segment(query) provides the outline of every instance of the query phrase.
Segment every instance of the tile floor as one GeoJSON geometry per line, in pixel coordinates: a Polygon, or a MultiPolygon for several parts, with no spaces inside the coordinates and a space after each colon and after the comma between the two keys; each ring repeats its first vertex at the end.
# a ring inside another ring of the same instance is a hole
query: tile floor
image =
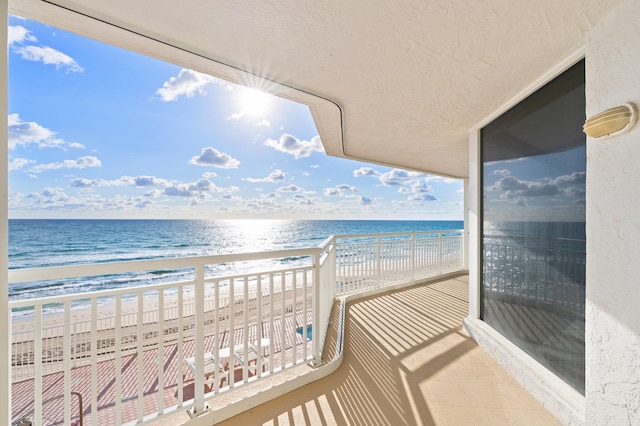
{"type": "Polygon", "coordinates": [[[468,276],[460,277],[408,288],[353,302],[347,305],[347,314],[344,361],[339,369],[327,377],[221,423],[225,425],[511,425],[558,425],[558,421],[468,337],[460,325],[467,312],[468,276]]]}

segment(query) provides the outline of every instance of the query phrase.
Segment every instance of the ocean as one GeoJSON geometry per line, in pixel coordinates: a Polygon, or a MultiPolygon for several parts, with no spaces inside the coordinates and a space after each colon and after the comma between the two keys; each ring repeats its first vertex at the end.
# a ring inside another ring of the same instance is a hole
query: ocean
{"type": "MultiPolygon", "coordinates": [[[[9,268],[13,269],[170,258],[315,247],[331,235],[386,233],[462,229],[464,221],[426,221],[306,220],[299,221],[283,220],[76,220],[40,219],[10,219],[9,224],[9,268]]],[[[132,274],[9,284],[9,300],[25,299],[101,290],[164,283],[185,278],[185,271],[159,271],[154,273],[132,274]]],[[[214,275],[230,275],[244,272],[241,264],[218,265],[214,275]]],[[[280,265],[261,265],[285,267],[298,265],[301,259],[279,259],[280,265]]]]}

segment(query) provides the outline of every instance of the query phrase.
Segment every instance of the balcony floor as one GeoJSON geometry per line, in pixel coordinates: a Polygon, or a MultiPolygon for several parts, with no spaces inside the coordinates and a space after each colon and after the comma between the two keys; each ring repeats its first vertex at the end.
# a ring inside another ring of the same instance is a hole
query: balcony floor
{"type": "Polygon", "coordinates": [[[271,425],[303,424],[378,425],[554,425],[560,423],[552,416],[466,334],[461,324],[468,311],[468,276],[463,276],[415,286],[352,302],[347,305],[344,361],[337,371],[327,377],[221,423],[226,426],[254,424],[271,425]]]}

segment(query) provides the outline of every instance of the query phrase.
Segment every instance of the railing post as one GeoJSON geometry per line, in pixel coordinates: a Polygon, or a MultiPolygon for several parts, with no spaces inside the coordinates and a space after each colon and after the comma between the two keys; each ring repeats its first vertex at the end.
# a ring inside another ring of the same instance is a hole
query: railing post
{"type": "Polygon", "coordinates": [[[329,296],[329,303],[331,304],[337,292],[337,278],[336,280],[337,272],[337,239],[333,238],[330,244],[329,255],[329,260],[328,258],[329,266],[329,274],[328,283],[329,287],[328,292],[329,296]]]}
{"type": "MultiPolygon", "coordinates": [[[[321,253],[316,253],[312,255],[313,269],[313,288],[312,311],[312,354],[313,358],[312,365],[317,366],[321,364],[321,352],[322,348],[320,347],[321,317],[321,306],[323,305],[322,294],[328,291],[321,291],[322,282],[320,278],[321,274],[320,266],[321,253]]],[[[306,331],[303,328],[303,336],[306,331]]]]}
{"type": "Polygon", "coordinates": [[[415,244],[415,233],[412,233],[410,238],[411,246],[410,264],[411,274],[411,279],[413,283],[415,283],[417,279],[416,266],[416,262],[415,255],[416,257],[415,244]]]}
{"type": "Polygon", "coordinates": [[[195,310],[194,314],[195,320],[195,340],[194,344],[195,348],[195,361],[196,371],[194,381],[194,404],[190,412],[191,417],[203,414],[209,410],[205,405],[204,396],[204,355],[205,351],[204,340],[204,324],[205,320],[204,313],[204,306],[205,292],[204,286],[205,270],[204,265],[197,265],[195,268],[195,297],[194,306],[195,310]]]}
{"type": "Polygon", "coordinates": [[[71,424],[71,403],[70,398],[72,382],[71,369],[71,323],[71,301],[64,301],[64,327],[63,346],[62,353],[64,357],[63,360],[63,367],[64,371],[63,373],[64,383],[63,387],[64,391],[64,415],[63,420],[64,424],[71,424]]]}
{"type": "Polygon", "coordinates": [[[381,273],[381,244],[380,235],[376,236],[376,272],[378,283],[380,283],[382,278],[381,273]]]}
{"type": "Polygon", "coordinates": [[[443,237],[442,232],[438,233],[438,275],[442,274],[443,264],[443,237]]]}
{"type": "MultiPolygon", "coordinates": [[[[34,418],[36,422],[42,422],[43,383],[42,358],[43,349],[42,328],[42,305],[40,304],[34,306],[34,324],[35,328],[34,333],[34,410],[34,418]]],[[[11,380],[9,380],[9,386],[11,386],[11,380]]],[[[9,411],[9,418],[11,413],[9,411]]]]}

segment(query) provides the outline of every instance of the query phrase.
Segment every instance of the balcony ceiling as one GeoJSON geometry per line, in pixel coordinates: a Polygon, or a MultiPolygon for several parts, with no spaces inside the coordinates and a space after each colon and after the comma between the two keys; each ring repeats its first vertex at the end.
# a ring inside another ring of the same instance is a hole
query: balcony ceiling
{"type": "Polygon", "coordinates": [[[586,31],[622,0],[538,0],[534,1],[486,0],[481,2],[420,0],[373,1],[369,0],[328,0],[316,1],[282,0],[207,1],[201,0],[93,0],[71,1],[9,0],[10,12],[38,19],[145,53],[145,49],[124,41],[127,37],[95,32],[90,24],[71,25],[68,13],[50,5],[55,4],[230,66],[328,100],[337,112],[332,119],[315,119],[328,154],[457,177],[466,177],[468,173],[468,131],[570,55],[582,48],[586,31]]]}

